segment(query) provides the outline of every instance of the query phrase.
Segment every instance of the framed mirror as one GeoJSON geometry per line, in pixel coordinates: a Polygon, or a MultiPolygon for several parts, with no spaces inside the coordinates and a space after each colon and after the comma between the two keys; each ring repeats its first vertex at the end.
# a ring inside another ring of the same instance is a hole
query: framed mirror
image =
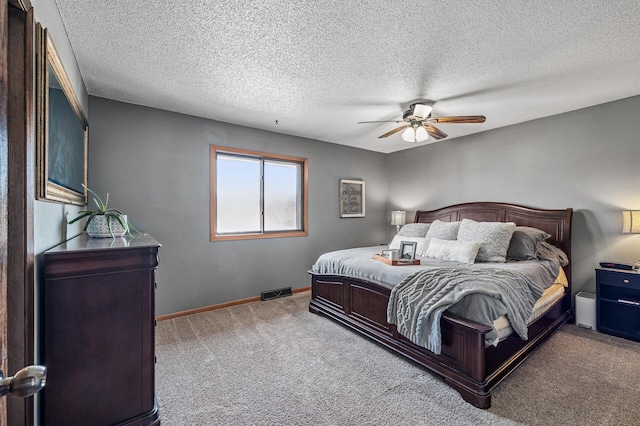
{"type": "Polygon", "coordinates": [[[81,205],[86,204],[87,195],[83,185],[87,186],[88,123],[86,118],[53,43],[45,29],[37,23],[36,92],[37,100],[36,119],[38,191],[37,198],[42,200],[81,205]]]}

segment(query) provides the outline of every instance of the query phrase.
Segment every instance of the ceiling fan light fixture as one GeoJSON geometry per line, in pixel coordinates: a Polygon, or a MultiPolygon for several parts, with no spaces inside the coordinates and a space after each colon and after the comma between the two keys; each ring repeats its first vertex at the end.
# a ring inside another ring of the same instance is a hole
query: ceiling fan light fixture
{"type": "Polygon", "coordinates": [[[429,138],[428,134],[426,130],[423,126],[420,126],[415,129],[415,138],[417,142],[421,142],[426,140],[429,138]]]}
{"type": "Polygon", "coordinates": [[[358,122],[358,124],[373,123],[404,123],[377,137],[379,139],[386,138],[397,133],[402,131],[402,137],[405,141],[414,143],[421,142],[431,138],[437,141],[446,138],[447,134],[433,125],[443,123],[449,124],[460,123],[484,123],[486,119],[484,115],[457,116],[435,117],[431,117],[433,107],[422,103],[413,103],[407,110],[403,112],[402,120],[394,120],[372,121],[358,122]]]}
{"type": "Polygon", "coordinates": [[[416,142],[415,133],[413,127],[407,127],[405,131],[402,134],[402,139],[408,142],[416,142]]]}
{"type": "Polygon", "coordinates": [[[423,126],[419,125],[413,125],[406,128],[402,135],[403,140],[414,143],[421,142],[428,139],[428,134],[426,130],[423,126]]]}
{"type": "Polygon", "coordinates": [[[413,109],[413,116],[420,119],[424,119],[428,117],[431,113],[433,109],[433,107],[423,104],[414,104],[413,109]]]}

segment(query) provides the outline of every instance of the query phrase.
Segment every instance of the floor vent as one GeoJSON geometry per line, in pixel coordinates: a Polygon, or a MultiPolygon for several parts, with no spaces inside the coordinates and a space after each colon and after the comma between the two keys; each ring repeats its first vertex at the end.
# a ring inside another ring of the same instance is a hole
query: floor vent
{"type": "Polygon", "coordinates": [[[276,290],[263,291],[261,294],[261,300],[266,301],[264,300],[269,300],[292,295],[292,291],[291,287],[285,287],[287,288],[274,289],[276,290]]]}

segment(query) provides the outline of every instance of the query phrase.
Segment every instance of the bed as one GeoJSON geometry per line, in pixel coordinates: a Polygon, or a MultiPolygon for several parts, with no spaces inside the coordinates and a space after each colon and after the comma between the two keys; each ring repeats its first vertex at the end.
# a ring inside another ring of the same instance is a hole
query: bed
{"type": "MultiPolygon", "coordinates": [[[[430,211],[416,211],[414,223],[455,222],[467,219],[479,222],[512,222],[519,226],[537,228],[551,235],[545,241],[565,252],[568,262],[563,268],[566,289],[561,293],[543,310],[541,315],[527,325],[527,341],[514,333],[502,338],[497,345],[487,345],[487,335],[492,331],[492,327],[462,317],[445,310],[440,319],[441,345],[438,354],[416,344],[398,332],[397,325],[388,323],[387,312],[392,289],[381,280],[349,274],[333,274],[310,271],[312,284],[312,294],[309,308],[310,312],[324,315],[420,365],[443,378],[447,384],[459,392],[464,400],[480,408],[490,408],[492,390],[509,374],[515,369],[546,339],[563,324],[572,319],[571,296],[571,229],[572,209],[556,210],[545,210],[504,203],[479,202],[454,205],[430,211]]],[[[413,266],[385,266],[390,273],[400,273],[401,268],[418,268],[413,266]]]]}

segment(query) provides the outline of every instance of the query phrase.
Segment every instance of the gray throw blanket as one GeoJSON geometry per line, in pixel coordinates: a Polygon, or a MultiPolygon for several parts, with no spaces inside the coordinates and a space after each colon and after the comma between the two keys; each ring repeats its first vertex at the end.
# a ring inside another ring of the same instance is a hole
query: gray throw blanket
{"type": "Polygon", "coordinates": [[[441,353],[441,343],[440,320],[443,312],[465,296],[472,293],[482,293],[501,300],[507,310],[507,316],[513,329],[523,340],[527,339],[527,322],[536,301],[544,291],[523,273],[505,269],[490,269],[440,268],[419,271],[407,277],[392,289],[387,310],[387,319],[390,324],[396,324],[398,332],[415,343],[437,354],[441,353]]]}

